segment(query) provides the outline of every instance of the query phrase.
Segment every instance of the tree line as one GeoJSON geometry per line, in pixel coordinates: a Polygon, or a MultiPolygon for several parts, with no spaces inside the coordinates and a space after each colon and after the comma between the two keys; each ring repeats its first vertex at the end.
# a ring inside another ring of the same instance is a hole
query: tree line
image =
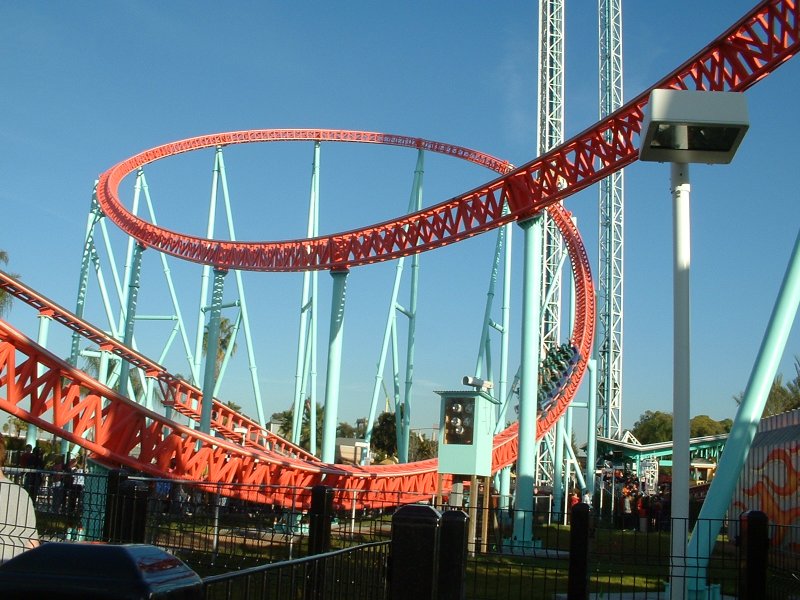
{"type": "MultiPolygon", "coordinates": [[[[794,358],[795,377],[784,384],[782,375],[778,374],[772,384],[762,416],[763,418],[800,408],[800,358],[794,358]]],[[[641,415],[630,431],[642,444],[646,444],[670,441],[672,437],[672,422],[673,418],[671,413],[659,411],[647,411],[641,415]]],[[[698,437],[728,433],[733,425],[732,419],[715,420],[706,415],[699,415],[690,420],[690,437],[698,437]]],[[[743,401],[744,391],[732,397],[737,406],[743,401]]]]}

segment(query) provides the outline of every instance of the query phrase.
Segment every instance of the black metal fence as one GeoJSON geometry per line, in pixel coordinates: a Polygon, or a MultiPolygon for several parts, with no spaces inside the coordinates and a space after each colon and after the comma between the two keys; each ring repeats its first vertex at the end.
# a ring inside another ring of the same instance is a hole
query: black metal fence
{"type": "MultiPolygon", "coordinates": [[[[340,585],[359,597],[384,598],[378,591],[387,587],[386,555],[397,505],[359,508],[356,502],[345,508],[332,502],[323,519],[330,526],[325,549],[332,548],[331,558],[311,557],[311,489],[281,489],[282,498],[294,498],[292,502],[268,505],[247,501],[247,486],[239,486],[235,494],[225,487],[168,480],[83,473],[70,474],[6,469],[6,476],[27,488],[36,505],[38,532],[43,541],[81,541],[140,542],[157,546],[177,556],[209,581],[210,588],[226,597],[247,597],[246,592],[292,581],[306,591],[310,583],[326,581],[325,590],[340,585]]],[[[475,599],[567,597],[570,590],[570,568],[575,568],[575,557],[585,552],[587,594],[614,597],[635,592],[644,598],[660,598],[676,580],[691,578],[690,585],[724,596],[743,597],[744,557],[739,527],[722,522],[707,565],[701,570],[675,571],[669,522],[647,522],[631,528],[588,514],[585,538],[574,539],[577,523],[563,524],[566,519],[541,511],[523,515],[491,504],[464,508],[468,515],[464,585],[466,597],[475,599]],[[513,538],[515,518],[533,533],[530,540],[521,542],[513,538]]],[[[768,526],[769,547],[764,552],[769,586],[758,600],[800,597],[800,527],[773,523],[768,526]]],[[[346,497],[352,492],[336,490],[336,498],[346,497]]],[[[672,526],[688,527],[672,520],[672,526]]]]}
{"type": "Polygon", "coordinates": [[[386,573],[390,543],[386,541],[370,543],[334,551],[323,554],[254,567],[234,572],[206,577],[204,581],[206,600],[244,600],[268,598],[307,600],[372,600],[386,598],[386,573]]]}

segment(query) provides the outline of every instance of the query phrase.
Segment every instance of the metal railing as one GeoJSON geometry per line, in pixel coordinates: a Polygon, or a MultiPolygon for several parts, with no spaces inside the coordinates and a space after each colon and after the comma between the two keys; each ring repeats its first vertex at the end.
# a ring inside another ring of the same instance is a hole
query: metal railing
{"type": "Polygon", "coordinates": [[[203,581],[206,600],[243,600],[267,598],[293,598],[305,600],[370,600],[386,598],[387,564],[390,545],[388,541],[370,543],[312,556],[249,568],[234,572],[206,577],[203,581]]]}

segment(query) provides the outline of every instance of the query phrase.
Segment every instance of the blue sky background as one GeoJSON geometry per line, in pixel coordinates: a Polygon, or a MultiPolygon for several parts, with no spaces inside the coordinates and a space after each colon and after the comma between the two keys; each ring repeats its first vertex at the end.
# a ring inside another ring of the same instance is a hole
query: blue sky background
{"type": "MultiPolygon", "coordinates": [[[[94,179],[117,161],[155,145],[201,134],[242,129],[310,127],[373,130],[427,138],[475,148],[519,164],[534,158],[536,142],[536,2],[228,2],[50,2],[0,3],[0,141],[5,149],[0,164],[1,247],[11,256],[8,269],[47,296],[68,307],[74,307],[83,237],[94,179]]],[[[734,395],[744,389],[798,230],[797,147],[800,125],[793,114],[798,98],[800,63],[794,59],[747,92],[752,126],[732,166],[693,166],[692,413],[720,419],[735,415],[734,395]]],[[[626,170],[625,311],[623,422],[628,427],[646,410],[671,411],[671,216],[667,165],[637,163],[626,170]]],[[[438,418],[437,389],[451,389],[474,369],[495,234],[423,255],[412,423],[429,428],[438,418]]],[[[304,236],[312,145],[299,143],[230,148],[225,154],[238,239],[269,240],[304,236]]],[[[679,2],[624,2],[625,98],[632,98],[703,47],[753,6],[750,1],[679,2]]],[[[416,152],[401,149],[327,144],[321,150],[321,231],[334,232],[390,218],[406,211],[416,152]]],[[[259,376],[268,414],[288,408],[293,388],[301,274],[246,274],[244,280],[253,323],[259,376]]],[[[395,266],[389,263],[352,270],[349,281],[340,418],[351,421],[366,415],[395,266]]],[[[196,235],[205,232],[213,153],[208,151],[164,161],[146,172],[160,223],[196,235]]],[[[598,120],[597,4],[570,2],[566,12],[566,138],[598,120]]],[[[437,203],[494,177],[489,172],[445,157],[426,156],[425,204],[437,203]]],[[[568,199],[597,270],[597,187],[568,199]]],[[[158,256],[147,252],[139,315],[168,312],[158,256]]],[[[195,328],[200,268],[173,260],[171,266],[188,326],[195,328]]],[[[254,414],[242,340],[221,394],[254,414]]],[[[170,326],[144,322],[137,331],[139,346],[157,356],[170,326]]],[[[18,304],[8,319],[35,338],[36,320],[32,309],[18,304]]],[[[326,341],[331,277],[321,274],[320,342],[326,341]]],[[[795,325],[781,370],[787,378],[794,377],[793,356],[800,353],[800,334],[795,325]]],[[[515,279],[512,370],[518,365],[519,277],[515,279]]],[[[106,327],[95,288],[86,312],[95,323],[106,327]]],[[[177,347],[165,361],[173,371],[187,372],[177,347]]],[[[66,355],[66,336],[52,331],[53,349],[66,355]]],[[[515,234],[515,272],[519,273],[521,234],[515,234]]],[[[323,395],[325,356],[321,352],[319,383],[323,395]]],[[[120,257],[125,241],[111,227],[120,257]]]]}

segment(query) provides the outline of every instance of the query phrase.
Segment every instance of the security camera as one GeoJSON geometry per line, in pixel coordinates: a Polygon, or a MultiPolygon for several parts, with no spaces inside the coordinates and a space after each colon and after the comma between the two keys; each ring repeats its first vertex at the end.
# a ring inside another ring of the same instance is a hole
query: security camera
{"type": "Polygon", "coordinates": [[[469,376],[464,376],[462,379],[462,384],[468,386],[473,387],[482,391],[486,391],[493,388],[493,383],[490,381],[486,381],[480,378],[469,376]]]}

